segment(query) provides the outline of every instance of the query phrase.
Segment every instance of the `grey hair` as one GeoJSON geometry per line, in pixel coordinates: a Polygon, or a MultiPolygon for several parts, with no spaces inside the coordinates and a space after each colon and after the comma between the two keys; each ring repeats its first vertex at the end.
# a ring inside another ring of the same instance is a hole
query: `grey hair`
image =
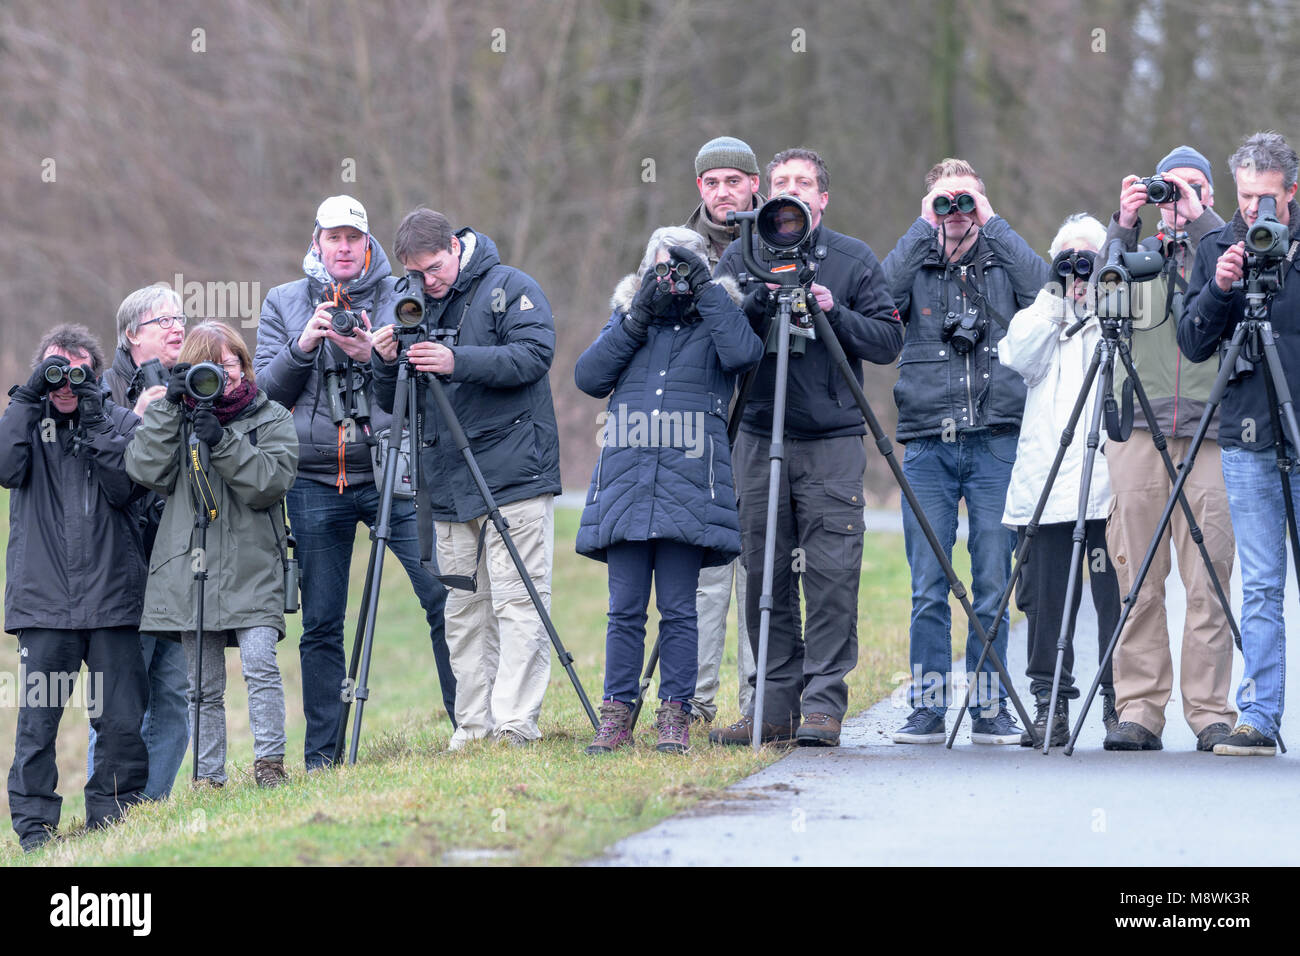
{"type": "Polygon", "coordinates": [[[1248,137],[1229,159],[1228,164],[1235,181],[1238,169],[1250,168],[1258,173],[1278,171],[1283,172],[1283,188],[1288,189],[1297,183],[1297,177],[1300,161],[1295,150],[1288,144],[1281,134],[1274,131],[1260,131],[1248,137]]]}
{"type": "Polygon", "coordinates": [[[682,246],[694,253],[701,259],[707,268],[709,263],[707,247],[703,238],[700,234],[689,228],[678,226],[656,228],[650,237],[642,260],[635,274],[638,289],[646,273],[653,268],[659,252],[673,246],[682,246]]]}
{"type": "Polygon", "coordinates": [[[158,310],[164,303],[169,303],[180,315],[184,311],[182,299],[179,293],[172,287],[159,283],[136,290],[127,296],[120,305],[116,315],[117,333],[117,347],[129,350],[131,345],[126,335],[136,333],[147,315],[158,310]]]}
{"type": "Polygon", "coordinates": [[[1065,245],[1066,241],[1073,238],[1082,238],[1092,243],[1097,250],[1101,250],[1105,244],[1107,230],[1097,219],[1086,213],[1078,213],[1068,216],[1063,222],[1049,248],[1049,258],[1054,259],[1061,250],[1069,247],[1065,245]]]}

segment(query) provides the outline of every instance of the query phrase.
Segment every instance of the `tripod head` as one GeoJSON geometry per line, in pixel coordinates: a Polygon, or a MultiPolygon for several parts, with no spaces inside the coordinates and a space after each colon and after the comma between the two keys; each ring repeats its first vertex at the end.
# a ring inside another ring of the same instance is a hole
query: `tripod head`
{"type": "MultiPolygon", "coordinates": [[[[807,287],[816,274],[811,247],[811,212],[805,204],[793,196],[773,196],[757,210],[727,213],[727,223],[740,225],[742,258],[748,271],[745,281],[760,280],[777,286],[776,295],[780,314],[788,316],[787,330],[796,337],[791,342],[792,354],[802,354],[807,340],[817,337],[807,305],[807,287]],[[768,258],[777,262],[771,267],[759,261],[754,248],[755,230],[768,258]]],[[[775,338],[768,341],[768,352],[775,352],[775,338]]]]}

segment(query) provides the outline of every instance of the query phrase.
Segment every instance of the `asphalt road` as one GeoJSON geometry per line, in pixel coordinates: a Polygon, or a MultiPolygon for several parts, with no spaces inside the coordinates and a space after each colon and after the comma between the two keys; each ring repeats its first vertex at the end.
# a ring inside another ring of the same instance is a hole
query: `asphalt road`
{"type": "MultiPolygon", "coordinates": [[[[1230,758],[1195,752],[1195,736],[1184,722],[1176,681],[1160,752],[1110,753],[1103,751],[1100,701],[1094,703],[1074,753],[971,745],[967,719],[952,751],[940,746],[893,745],[888,736],[910,712],[886,699],[847,722],[838,749],[796,748],[776,764],[730,788],[723,799],[710,800],[612,847],[599,862],[608,865],[918,865],[922,866],[1063,865],[1294,865],[1300,861],[1300,752],[1268,758],[1230,758]]],[[[1085,586],[1075,647],[1083,693],[1095,675],[1096,621],[1085,586]]],[[[1012,632],[1009,670],[1030,714],[1034,710],[1025,679],[1024,622],[1012,632]]],[[[1175,569],[1168,582],[1171,633],[1181,635],[1184,594],[1175,569]]],[[[1293,573],[1289,574],[1286,606],[1290,630],[1300,630],[1300,610],[1293,573]]],[[[1293,710],[1283,717],[1283,737],[1300,749],[1300,722],[1293,710]]],[[[1240,613],[1239,572],[1231,590],[1234,613],[1240,613]]],[[[1237,654],[1233,687],[1241,677],[1241,657],[1237,654]]],[[[1288,673],[1298,671],[1293,654],[1288,673]]],[[[1174,640],[1175,675],[1179,648],[1174,640]]]]}

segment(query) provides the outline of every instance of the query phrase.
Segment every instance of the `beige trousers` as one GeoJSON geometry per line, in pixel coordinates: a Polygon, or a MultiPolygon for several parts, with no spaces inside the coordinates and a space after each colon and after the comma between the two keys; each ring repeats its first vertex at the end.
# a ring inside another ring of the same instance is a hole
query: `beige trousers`
{"type": "Polygon", "coordinates": [[[750,683],[755,671],[752,651],[749,643],[745,609],[746,573],[738,558],[726,565],[700,569],[697,591],[698,645],[698,674],[696,692],[691,702],[692,713],[711,723],[717,715],[716,695],[720,687],[719,671],[724,652],[734,576],[738,622],[738,701],[741,715],[751,715],[753,689],[750,683]]]}

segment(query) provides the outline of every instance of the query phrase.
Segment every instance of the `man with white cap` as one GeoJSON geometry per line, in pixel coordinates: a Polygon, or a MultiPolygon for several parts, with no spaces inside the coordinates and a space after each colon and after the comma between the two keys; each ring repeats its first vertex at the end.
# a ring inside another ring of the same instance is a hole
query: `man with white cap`
{"type": "MultiPolygon", "coordinates": [[[[345,678],[343,630],[350,566],[358,521],[374,527],[380,498],[369,439],[388,425],[389,417],[374,403],[370,369],[372,323],[388,319],[396,282],[382,246],[370,233],[367,212],[358,200],[342,194],[328,198],[319,206],[309,248],[303,260],[304,278],[271,289],[262,307],[254,366],[258,382],[271,398],[292,409],[300,446],[298,477],[287,496],[288,513],[296,539],[302,592],[303,633],[300,648],[306,729],[304,753],[308,771],[333,763],[345,678]],[[351,328],[348,312],[358,318],[351,328]]],[[[445,589],[420,562],[415,510],[411,499],[398,497],[393,502],[388,546],[405,567],[428,620],[444,706],[449,716],[454,714],[455,688],[444,632],[445,589]]]]}

